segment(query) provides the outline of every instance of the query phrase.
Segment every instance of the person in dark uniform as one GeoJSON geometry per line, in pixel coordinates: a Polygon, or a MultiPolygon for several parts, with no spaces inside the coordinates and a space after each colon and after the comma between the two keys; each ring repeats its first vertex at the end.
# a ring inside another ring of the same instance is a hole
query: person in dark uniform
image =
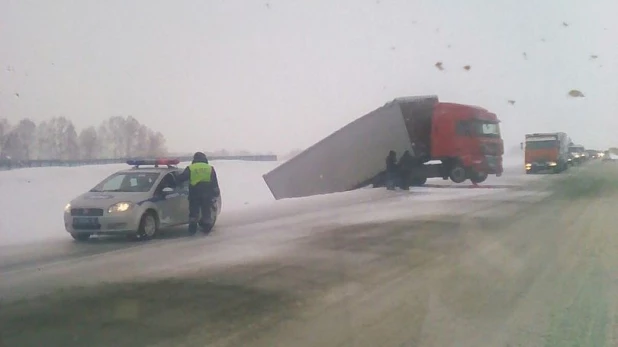
{"type": "Polygon", "coordinates": [[[396,183],[398,174],[397,162],[396,151],[390,150],[388,155],[386,159],[386,188],[389,190],[395,190],[396,183]]]}
{"type": "Polygon", "coordinates": [[[205,233],[210,232],[212,223],[211,216],[213,205],[220,194],[217,176],[214,167],[209,164],[206,155],[201,152],[196,152],[193,157],[193,161],[181,174],[176,177],[176,182],[178,185],[189,180],[189,234],[195,234],[199,225],[205,233]]]}
{"type": "Polygon", "coordinates": [[[410,178],[412,171],[412,167],[414,163],[414,159],[411,155],[409,150],[406,150],[403,154],[398,163],[398,174],[399,178],[400,188],[404,190],[410,190],[410,178]]]}

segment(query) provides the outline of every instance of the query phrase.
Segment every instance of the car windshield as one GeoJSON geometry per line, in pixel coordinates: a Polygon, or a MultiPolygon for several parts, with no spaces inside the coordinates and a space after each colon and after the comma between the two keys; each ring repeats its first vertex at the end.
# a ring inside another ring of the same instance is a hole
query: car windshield
{"type": "Polygon", "coordinates": [[[121,173],[117,173],[107,178],[89,191],[94,192],[148,192],[152,187],[160,175],[160,173],[154,173],[132,172],[128,173],[125,172],[121,173]]]}
{"type": "Polygon", "coordinates": [[[544,140],[538,141],[532,140],[534,141],[526,141],[526,149],[531,150],[545,149],[549,149],[558,148],[559,144],[557,140],[544,140]]]}

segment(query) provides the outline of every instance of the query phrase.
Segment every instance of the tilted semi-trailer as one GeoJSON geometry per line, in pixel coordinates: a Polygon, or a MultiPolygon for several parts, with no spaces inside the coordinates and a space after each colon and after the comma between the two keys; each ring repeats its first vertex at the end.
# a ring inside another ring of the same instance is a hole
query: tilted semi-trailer
{"type": "Polygon", "coordinates": [[[299,197],[353,190],[371,184],[380,185],[385,167],[385,158],[392,149],[400,156],[407,150],[415,157],[417,165],[411,171],[413,185],[423,185],[427,178],[438,177],[460,183],[468,179],[479,184],[490,174],[501,175],[503,148],[498,119],[496,115],[480,107],[450,103],[440,103],[437,96],[400,97],[345,126],[263,176],[275,199],[299,197]],[[436,160],[438,164],[429,164],[436,160]]]}

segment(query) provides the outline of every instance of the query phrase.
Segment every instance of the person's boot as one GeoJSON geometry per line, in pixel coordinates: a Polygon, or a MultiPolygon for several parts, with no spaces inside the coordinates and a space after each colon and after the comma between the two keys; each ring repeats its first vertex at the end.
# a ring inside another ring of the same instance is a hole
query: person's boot
{"type": "Polygon", "coordinates": [[[190,222],[188,227],[188,231],[189,235],[194,235],[197,231],[198,227],[198,223],[194,222],[190,222]]]}
{"type": "Polygon", "coordinates": [[[203,221],[200,221],[199,225],[202,232],[206,234],[210,233],[213,227],[212,223],[203,221]]]}

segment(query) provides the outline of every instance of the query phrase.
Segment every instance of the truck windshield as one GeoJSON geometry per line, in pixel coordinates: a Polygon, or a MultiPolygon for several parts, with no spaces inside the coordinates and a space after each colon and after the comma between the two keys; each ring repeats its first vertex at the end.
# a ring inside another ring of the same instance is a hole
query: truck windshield
{"type": "Polygon", "coordinates": [[[557,140],[543,140],[541,141],[526,141],[526,149],[532,150],[545,149],[549,149],[558,148],[559,144],[557,140]]]}
{"type": "Polygon", "coordinates": [[[466,125],[470,134],[473,136],[488,137],[500,137],[500,129],[498,123],[489,122],[481,120],[471,120],[473,121],[468,121],[466,125]]]}

